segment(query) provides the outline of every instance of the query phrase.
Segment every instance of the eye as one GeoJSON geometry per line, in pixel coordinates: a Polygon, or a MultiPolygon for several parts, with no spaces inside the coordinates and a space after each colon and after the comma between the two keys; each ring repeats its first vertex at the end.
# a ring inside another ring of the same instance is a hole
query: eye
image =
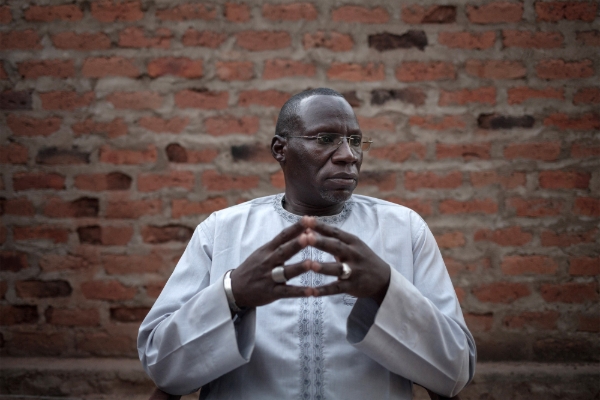
{"type": "Polygon", "coordinates": [[[351,135],[348,140],[351,146],[354,147],[360,147],[362,143],[362,139],[361,137],[356,135],[351,135]]]}
{"type": "Polygon", "coordinates": [[[340,135],[333,133],[319,133],[317,137],[317,141],[319,144],[326,145],[330,145],[336,143],[336,139],[337,141],[340,135]]]}

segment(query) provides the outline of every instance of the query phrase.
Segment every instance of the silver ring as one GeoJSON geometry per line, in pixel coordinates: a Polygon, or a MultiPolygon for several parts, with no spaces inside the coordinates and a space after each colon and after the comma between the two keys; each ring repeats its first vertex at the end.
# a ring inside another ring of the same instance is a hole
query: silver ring
{"type": "Polygon", "coordinates": [[[342,263],[342,273],[339,277],[339,279],[344,280],[346,280],[351,276],[352,270],[347,263],[342,263]]]}
{"type": "Polygon", "coordinates": [[[287,281],[286,277],[285,276],[285,271],[283,266],[278,266],[274,268],[273,268],[271,272],[271,275],[274,282],[279,283],[286,283],[287,281]]]}

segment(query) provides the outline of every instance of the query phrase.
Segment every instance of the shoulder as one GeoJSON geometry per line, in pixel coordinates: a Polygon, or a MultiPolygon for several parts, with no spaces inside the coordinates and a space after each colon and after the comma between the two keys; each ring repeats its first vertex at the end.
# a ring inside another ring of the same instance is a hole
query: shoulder
{"type": "Polygon", "coordinates": [[[272,211],[274,209],[273,204],[280,195],[281,194],[261,197],[213,212],[210,216],[198,226],[202,229],[210,229],[217,225],[227,224],[247,218],[249,214],[272,211]]]}

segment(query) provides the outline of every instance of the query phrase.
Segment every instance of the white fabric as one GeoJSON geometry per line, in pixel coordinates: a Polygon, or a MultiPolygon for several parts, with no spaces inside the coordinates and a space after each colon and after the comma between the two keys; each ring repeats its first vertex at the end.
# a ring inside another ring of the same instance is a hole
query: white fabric
{"type": "MultiPolygon", "coordinates": [[[[159,387],[172,394],[186,394],[202,387],[201,399],[412,399],[412,380],[444,396],[452,396],[461,390],[474,376],[476,353],[474,341],[466,326],[451,282],[434,238],[422,218],[407,208],[370,197],[355,195],[348,201],[341,214],[321,219],[359,237],[392,268],[391,281],[386,297],[380,307],[371,299],[356,299],[349,295],[282,300],[248,311],[240,317],[232,318],[223,288],[223,276],[227,270],[237,267],[255,250],[299,218],[281,208],[281,195],[260,198],[214,213],[199,225],[163,291],[140,327],[138,341],[139,356],[146,371],[159,387]]],[[[322,285],[335,279],[311,271],[287,282],[298,285],[322,285]]],[[[298,262],[308,257],[322,261],[334,261],[331,255],[309,247],[295,255],[289,262],[298,262]]]]}

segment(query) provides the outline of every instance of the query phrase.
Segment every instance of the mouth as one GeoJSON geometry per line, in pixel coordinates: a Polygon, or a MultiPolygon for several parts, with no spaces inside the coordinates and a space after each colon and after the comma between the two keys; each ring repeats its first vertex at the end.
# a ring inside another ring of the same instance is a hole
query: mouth
{"type": "Polygon", "coordinates": [[[359,177],[355,174],[349,173],[337,173],[327,178],[328,181],[335,184],[343,186],[351,186],[356,185],[358,178],[359,177]]]}

